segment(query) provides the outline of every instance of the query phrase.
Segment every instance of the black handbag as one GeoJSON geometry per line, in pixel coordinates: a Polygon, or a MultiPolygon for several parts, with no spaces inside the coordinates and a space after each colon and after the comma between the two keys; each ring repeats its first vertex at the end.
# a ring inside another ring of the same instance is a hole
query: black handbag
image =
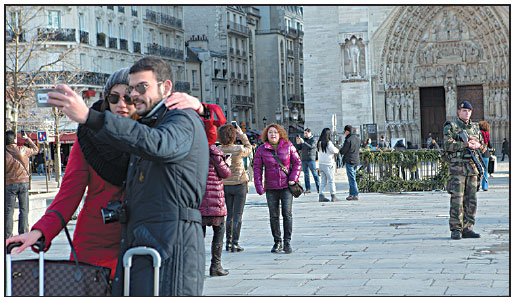
{"type": "MultiPolygon", "coordinates": [[[[304,192],[303,188],[299,182],[299,181],[291,185],[292,184],[288,184],[289,189],[293,197],[297,198],[302,195],[303,191],[304,192]]],[[[289,177],[289,172],[288,174],[287,170],[278,157],[278,156],[275,151],[271,150],[273,156],[275,159],[279,164],[283,172],[289,177]]]]}
{"type": "Polygon", "coordinates": [[[110,268],[79,262],[64,220],[60,213],[54,210],[51,210],[47,212],[55,212],[59,217],[63,226],[74,257],[75,261],[65,260],[50,260],[44,261],[43,256],[44,242],[40,241],[34,245],[39,251],[40,255],[40,259],[10,261],[10,253],[13,248],[22,244],[19,242],[10,244],[7,248],[8,264],[8,285],[7,290],[14,296],[36,296],[40,295],[51,296],[106,296],[111,293],[110,276],[111,272],[110,268]],[[43,281],[43,287],[39,287],[42,281],[43,281]],[[40,276],[43,271],[43,280],[40,276]]]}

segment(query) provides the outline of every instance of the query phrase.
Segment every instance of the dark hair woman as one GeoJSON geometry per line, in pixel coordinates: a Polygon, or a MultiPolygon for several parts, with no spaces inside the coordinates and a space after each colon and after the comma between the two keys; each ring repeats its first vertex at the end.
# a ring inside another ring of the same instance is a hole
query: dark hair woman
{"type": "Polygon", "coordinates": [[[339,153],[339,149],[334,146],[331,139],[331,130],[328,128],[324,128],[321,133],[321,134],[317,143],[317,147],[319,163],[319,170],[321,174],[321,179],[319,197],[319,202],[326,202],[330,200],[324,197],[324,189],[328,183],[330,187],[331,200],[332,202],[339,201],[336,196],[336,190],[334,178],[336,165],[335,160],[335,154],[339,153]]]}

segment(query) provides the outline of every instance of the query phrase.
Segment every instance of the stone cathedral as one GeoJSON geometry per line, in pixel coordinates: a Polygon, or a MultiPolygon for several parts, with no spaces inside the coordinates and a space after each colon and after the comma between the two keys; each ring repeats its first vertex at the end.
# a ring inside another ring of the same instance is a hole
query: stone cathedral
{"type": "Polygon", "coordinates": [[[305,114],[306,126],[315,130],[317,134],[325,127],[332,128],[330,122],[335,114],[337,133],[343,133],[343,128],[347,123],[357,127],[368,124],[375,124],[378,136],[384,134],[388,138],[403,138],[421,147],[430,132],[441,142],[444,121],[456,118],[457,104],[463,100],[469,100],[474,108],[472,117],[474,121],[485,120],[490,124],[491,141],[500,152],[503,138],[509,137],[509,45],[509,6],[499,6],[310,6],[305,8],[304,21],[305,26],[304,49],[305,70],[304,74],[305,114]]]}

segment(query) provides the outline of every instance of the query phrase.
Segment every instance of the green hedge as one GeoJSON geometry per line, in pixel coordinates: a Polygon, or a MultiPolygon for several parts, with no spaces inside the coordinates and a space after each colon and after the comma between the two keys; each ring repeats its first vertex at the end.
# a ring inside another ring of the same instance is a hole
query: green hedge
{"type": "Polygon", "coordinates": [[[448,172],[448,164],[442,157],[439,150],[414,150],[404,151],[382,150],[378,151],[362,150],[360,153],[360,158],[363,168],[358,171],[356,176],[359,192],[381,192],[424,191],[441,190],[445,188],[448,172]],[[434,162],[438,168],[436,174],[430,177],[411,180],[405,180],[399,176],[399,167],[415,173],[421,162],[434,162]],[[370,164],[382,166],[384,170],[383,177],[379,180],[371,174],[367,174],[366,167],[370,164]]]}

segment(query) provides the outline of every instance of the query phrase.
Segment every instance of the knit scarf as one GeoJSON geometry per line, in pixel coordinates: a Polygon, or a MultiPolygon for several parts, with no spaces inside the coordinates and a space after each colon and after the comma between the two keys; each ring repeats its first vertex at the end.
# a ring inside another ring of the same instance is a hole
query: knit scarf
{"type": "MultiPolygon", "coordinates": [[[[83,125],[79,125],[77,132],[78,142],[85,159],[87,162],[102,179],[116,186],[122,186],[123,182],[126,179],[129,160],[129,154],[123,152],[115,149],[113,146],[95,139],[96,132],[83,125]]],[[[91,109],[99,111],[100,105],[103,101],[98,101],[92,105],[91,109]]]]}
{"type": "Polygon", "coordinates": [[[482,130],[481,131],[484,141],[485,145],[486,143],[487,145],[490,140],[490,136],[489,132],[486,132],[482,130]]]}

